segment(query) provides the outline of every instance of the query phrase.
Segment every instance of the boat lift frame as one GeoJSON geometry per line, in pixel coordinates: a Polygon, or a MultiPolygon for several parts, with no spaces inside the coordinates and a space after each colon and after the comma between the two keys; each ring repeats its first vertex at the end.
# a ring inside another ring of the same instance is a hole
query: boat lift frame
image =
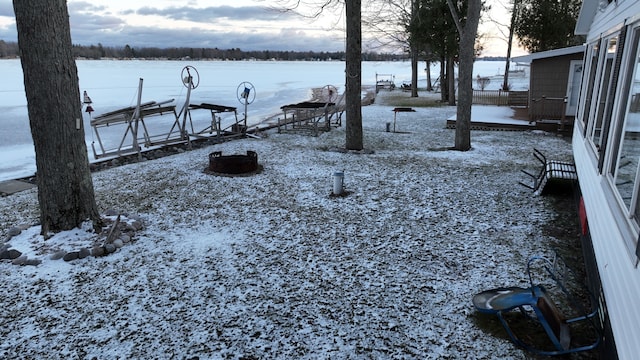
{"type": "Polygon", "coordinates": [[[142,93],[143,79],[140,77],[138,91],[138,98],[136,106],[128,107],[103,114],[94,118],[90,122],[99,145],[99,151],[96,149],[95,144],[92,144],[94,155],[96,159],[109,156],[118,156],[135,153],[141,154],[141,145],[149,147],[174,143],[182,143],[190,141],[185,131],[184,126],[180,124],[179,118],[175,110],[176,105],[172,103],[175,99],[159,102],[153,101],[142,103],[141,98],[142,93]],[[119,144],[116,148],[110,149],[106,149],[100,135],[100,129],[106,127],[117,124],[125,124],[126,128],[119,144]],[[158,135],[151,135],[145,122],[146,117],[173,115],[173,121],[170,129],[167,133],[158,135]],[[125,144],[128,136],[132,136],[132,144],[125,144]]]}
{"type": "Polygon", "coordinates": [[[172,103],[174,99],[161,102],[151,101],[142,103],[141,99],[143,86],[143,78],[139,79],[137,105],[105,113],[92,119],[90,123],[93,129],[98,144],[98,148],[92,143],[93,154],[96,159],[111,156],[121,156],[136,153],[141,157],[142,146],[147,148],[172,144],[187,144],[191,147],[191,136],[197,139],[208,138],[213,134],[219,139],[228,136],[241,136],[247,133],[247,119],[238,120],[236,108],[227,106],[202,103],[198,105],[189,104],[190,100],[191,90],[197,87],[199,80],[195,83],[190,71],[193,67],[185,67],[184,71],[188,74],[183,81],[188,90],[184,104],[180,112],[176,114],[176,105],[172,103]],[[125,124],[125,130],[117,147],[106,149],[100,134],[100,129],[111,126],[125,124]],[[164,116],[173,115],[172,127],[166,133],[152,136],[144,120],[153,116],[164,116]],[[198,132],[194,128],[194,123],[191,112],[200,109],[211,111],[211,124],[198,132]],[[221,129],[221,118],[217,115],[223,113],[233,113],[234,119],[231,125],[221,129]],[[126,143],[129,136],[132,143],[126,143]]]}
{"type": "Polygon", "coordinates": [[[321,89],[321,93],[322,100],[308,101],[281,106],[284,115],[283,119],[278,118],[277,124],[279,133],[291,131],[310,131],[314,136],[318,136],[320,131],[329,131],[332,126],[338,127],[342,125],[342,116],[345,106],[345,94],[339,94],[337,88],[332,85],[326,85],[321,89]]]}
{"type": "Polygon", "coordinates": [[[284,119],[278,119],[278,133],[293,131],[310,131],[314,136],[318,136],[320,131],[329,131],[332,125],[337,127],[341,125],[341,119],[342,111],[337,103],[331,102],[303,102],[299,103],[286,105],[281,107],[284,115],[284,119]]]}
{"type": "Polygon", "coordinates": [[[244,124],[240,125],[235,107],[226,106],[207,103],[195,104],[190,104],[191,91],[198,87],[200,81],[199,74],[195,68],[191,66],[185,66],[182,71],[183,79],[183,83],[187,88],[187,92],[185,102],[178,116],[182,116],[182,130],[186,133],[188,140],[192,136],[199,139],[211,137],[203,134],[211,135],[215,132],[216,137],[219,139],[227,135],[242,135],[246,133],[247,126],[246,109],[245,103],[245,111],[244,124]],[[211,115],[211,120],[210,125],[201,130],[195,131],[191,112],[199,109],[209,110],[211,115]],[[232,124],[224,128],[221,127],[222,118],[217,115],[222,113],[233,113],[234,120],[232,124]],[[187,132],[187,118],[191,131],[187,132]]]}
{"type": "Polygon", "coordinates": [[[210,138],[205,134],[214,135],[218,138],[227,135],[241,135],[245,132],[247,127],[246,118],[243,120],[238,120],[237,110],[236,108],[227,106],[205,103],[199,104],[190,104],[187,112],[191,131],[190,131],[189,135],[197,138],[210,138]],[[198,131],[194,129],[191,111],[200,109],[205,110],[209,110],[211,115],[211,121],[210,125],[203,129],[198,131]],[[222,128],[222,119],[217,115],[223,113],[233,113],[234,121],[232,124],[222,128]]]}

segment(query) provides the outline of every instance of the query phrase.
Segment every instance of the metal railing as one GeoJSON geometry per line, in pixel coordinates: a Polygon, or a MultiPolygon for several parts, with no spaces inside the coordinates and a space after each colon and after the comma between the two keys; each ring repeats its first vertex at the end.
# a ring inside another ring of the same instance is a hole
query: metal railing
{"type": "Polygon", "coordinates": [[[535,121],[544,119],[547,120],[564,120],[566,115],[567,97],[547,97],[543,96],[537,99],[532,99],[530,106],[530,120],[535,121]]]}
{"type": "Polygon", "coordinates": [[[484,105],[511,106],[528,106],[528,91],[514,91],[492,90],[473,90],[473,104],[484,105]]]}

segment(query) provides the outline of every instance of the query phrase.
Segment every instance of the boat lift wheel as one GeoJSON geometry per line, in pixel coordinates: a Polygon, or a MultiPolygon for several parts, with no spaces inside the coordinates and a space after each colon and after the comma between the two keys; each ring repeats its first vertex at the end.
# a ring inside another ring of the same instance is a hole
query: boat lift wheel
{"type": "Polygon", "coordinates": [[[256,96],[254,84],[245,81],[239,84],[237,88],[237,97],[240,103],[244,105],[251,104],[255,99],[256,96]]]}
{"type": "Polygon", "coordinates": [[[188,88],[194,89],[198,87],[200,80],[199,74],[196,68],[192,66],[188,65],[183,68],[181,73],[181,77],[183,85],[188,88]]]}
{"type": "Polygon", "coordinates": [[[321,89],[321,93],[322,99],[323,101],[328,103],[335,102],[338,96],[338,91],[336,87],[332,85],[326,85],[321,89]]]}

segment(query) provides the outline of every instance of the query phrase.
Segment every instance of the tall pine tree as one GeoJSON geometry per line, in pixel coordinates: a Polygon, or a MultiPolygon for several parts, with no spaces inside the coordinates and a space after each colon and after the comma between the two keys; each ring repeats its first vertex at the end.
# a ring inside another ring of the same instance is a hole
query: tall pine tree
{"type": "Polygon", "coordinates": [[[530,52],[537,52],[544,51],[582,44],[585,38],[574,35],[575,26],[581,8],[582,0],[518,0],[517,13],[514,25],[514,33],[519,40],[519,44],[530,52]]]}

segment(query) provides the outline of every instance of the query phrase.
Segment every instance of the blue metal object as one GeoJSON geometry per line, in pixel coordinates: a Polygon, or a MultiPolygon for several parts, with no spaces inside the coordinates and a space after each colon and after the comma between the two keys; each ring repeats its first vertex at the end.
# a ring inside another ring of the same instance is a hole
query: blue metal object
{"type": "Polygon", "coordinates": [[[542,355],[559,355],[595,349],[600,343],[602,336],[600,327],[594,322],[598,310],[586,311],[568,290],[566,284],[568,267],[562,262],[559,268],[557,258],[553,262],[541,257],[533,257],[528,261],[527,270],[530,284],[530,288],[514,287],[502,287],[484,291],[475,295],[472,300],[475,307],[481,313],[496,314],[511,340],[517,345],[529,351],[542,355]],[[513,331],[503,315],[517,308],[526,317],[537,320],[545,331],[554,348],[553,350],[540,349],[521,340],[513,331]],[[542,269],[546,274],[565,295],[569,306],[581,315],[568,319],[564,317],[550,298],[546,290],[542,285],[534,283],[534,277],[532,273],[532,265],[536,262],[540,262],[542,269]],[[590,321],[588,325],[592,328],[595,340],[587,345],[571,346],[570,324],[584,320],[590,321]],[[535,316],[530,315],[531,311],[535,316]]]}

